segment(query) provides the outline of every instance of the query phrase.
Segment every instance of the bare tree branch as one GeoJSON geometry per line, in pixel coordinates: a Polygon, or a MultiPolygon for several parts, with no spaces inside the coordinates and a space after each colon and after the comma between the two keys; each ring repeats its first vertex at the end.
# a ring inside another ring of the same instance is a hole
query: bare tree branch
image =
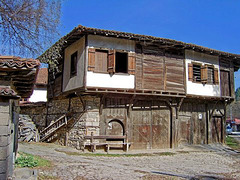
{"type": "Polygon", "coordinates": [[[13,55],[30,56],[36,57],[42,53],[44,49],[50,46],[56,39],[59,35],[58,30],[60,20],[61,10],[61,0],[0,0],[0,41],[2,49],[0,49],[0,53],[8,53],[13,55]]]}

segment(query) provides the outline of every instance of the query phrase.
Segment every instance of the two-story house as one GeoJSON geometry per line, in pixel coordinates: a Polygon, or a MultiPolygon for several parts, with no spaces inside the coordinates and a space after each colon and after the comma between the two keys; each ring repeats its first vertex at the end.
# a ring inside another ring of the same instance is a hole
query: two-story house
{"type": "Polygon", "coordinates": [[[195,45],[168,39],[122,32],[78,26],[57,42],[38,58],[43,62],[50,62],[48,89],[47,125],[56,120],[65,119],[60,128],[52,133],[48,133],[53,126],[50,125],[42,135],[44,141],[58,140],[61,144],[82,148],[88,145],[101,146],[112,146],[120,144],[129,145],[131,149],[165,148],[176,147],[183,143],[194,144],[223,143],[225,134],[226,105],[234,99],[234,71],[237,71],[240,65],[240,55],[215,50],[195,45]]]}

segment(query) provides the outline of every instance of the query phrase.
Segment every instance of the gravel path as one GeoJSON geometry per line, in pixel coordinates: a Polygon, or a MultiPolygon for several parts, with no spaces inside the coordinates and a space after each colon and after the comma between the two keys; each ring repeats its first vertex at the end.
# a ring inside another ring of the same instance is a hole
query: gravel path
{"type": "MultiPolygon", "coordinates": [[[[46,159],[51,160],[54,164],[52,168],[42,168],[37,171],[41,175],[52,177],[57,177],[64,180],[77,179],[115,179],[119,180],[121,179],[125,180],[136,179],[190,179],[194,177],[199,177],[199,179],[204,179],[203,176],[210,176],[218,178],[231,179],[240,179],[240,154],[234,152],[221,150],[225,148],[220,146],[212,147],[185,147],[181,149],[172,149],[153,151],[155,150],[143,151],[130,151],[131,156],[121,156],[113,157],[101,156],[85,154],[72,148],[60,146],[52,144],[28,143],[19,144],[19,151],[41,156],[46,159]],[[147,153],[147,155],[139,155],[139,153],[147,153]]],[[[111,153],[122,153],[124,152],[112,150],[111,153]]]]}

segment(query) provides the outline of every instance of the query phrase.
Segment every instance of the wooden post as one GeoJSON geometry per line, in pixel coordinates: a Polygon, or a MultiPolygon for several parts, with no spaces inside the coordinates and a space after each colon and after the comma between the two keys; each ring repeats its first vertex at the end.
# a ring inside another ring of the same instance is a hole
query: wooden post
{"type": "Polygon", "coordinates": [[[93,143],[93,132],[91,132],[91,137],[90,142],[93,143]]]}
{"type": "Polygon", "coordinates": [[[69,145],[68,144],[68,139],[69,133],[66,127],[65,140],[65,146],[69,145]]]}

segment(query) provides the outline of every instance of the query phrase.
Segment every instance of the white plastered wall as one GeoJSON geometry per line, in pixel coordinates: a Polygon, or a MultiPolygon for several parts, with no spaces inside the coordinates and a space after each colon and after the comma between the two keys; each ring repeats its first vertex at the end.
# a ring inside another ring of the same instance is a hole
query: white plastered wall
{"type": "Polygon", "coordinates": [[[65,49],[64,64],[63,83],[63,92],[67,91],[81,87],[83,87],[84,69],[85,50],[85,37],[82,37],[81,39],[72,44],[68,47],[65,49]],[[70,77],[71,63],[71,55],[76,52],[77,50],[78,52],[77,58],[78,56],[77,65],[77,75],[73,77],[70,77]]]}
{"type": "Polygon", "coordinates": [[[30,98],[29,99],[30,102],[46,102],[47,100],[47,92],[46,88],[38,88],[34,89],[32,94],[30,98]]]}
{"type": "MultiPolygon", "coordinates": [[[[185,54],[186,78],[187,94],[197,95],[208,96],[220,96],[220,86],[219,84],[217,85],[208,84],[196,83],[193,82],[188,80],[188,64],[194,62],[200,63],[204,65],[205,64],[210,65],[214,65],[214,68],[218,68],[219,71],[219,60],[218,56],[215,56],[197,52],[190,50],[185,50],[185,54]]],[[[220,73],[217,74],[220,75],[220,73]]]]}
{"type": "MultiPolygon", "coordinates": [[[[135,80],[135,79],[134,75],[126,74],[117,74],[111,75],[107,73],[97,73],[89,71],[87,71],[86,81],[86,85],[89,87],[97,87],[118,88],[125,88],[130,89],[134,88],[135,80]]],[[[88,38],[88,47],[101,48],[113,49],[118,50],[124,50],[128,52],[135,52],[135,42],[130,40],[126,40],[117,38],[105,37],[95,35],[89,35],[88,38]]]]}

